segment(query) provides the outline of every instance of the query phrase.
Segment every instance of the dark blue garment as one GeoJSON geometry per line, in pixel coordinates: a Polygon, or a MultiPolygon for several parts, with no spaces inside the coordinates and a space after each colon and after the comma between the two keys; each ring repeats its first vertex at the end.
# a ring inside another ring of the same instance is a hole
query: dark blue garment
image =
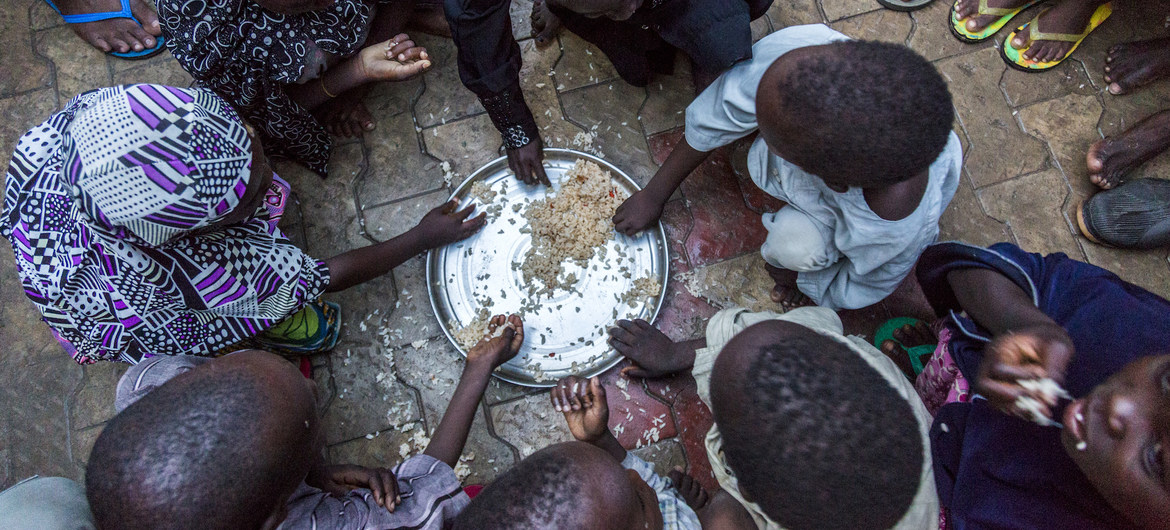
{"type": "MultiPolygon", "coordinates": [[[[1081,397],[1130,362],[1143,356],[1166,353],[1170,344],[1170,302],[1139,287],[1126,283],[1110,271],[1057,254],[1045,256],[1025,252],[1012,244],[1000,243],[986,249],[959,243],[942,243],[927,248],[917,265],[918,278],[931,305],[953,333],[948,349],[962,373],[974,385],[989,333],[964,316],[945,276],[952,270],[983,267],[1003,274],[1031,296],[1036,306],[1068,332],[1077,351],[1067,370],[1065,388],[1075,397],[1081,397]]],[[[1107,504],[1063,449],[1058,428],[1041,426],[994,411],[985,401],[947,404],[939,411],[931,431],[932,453],[940,502],[948,510],[955,528],[1125,528],[1133,525],[1107,504]]]]}

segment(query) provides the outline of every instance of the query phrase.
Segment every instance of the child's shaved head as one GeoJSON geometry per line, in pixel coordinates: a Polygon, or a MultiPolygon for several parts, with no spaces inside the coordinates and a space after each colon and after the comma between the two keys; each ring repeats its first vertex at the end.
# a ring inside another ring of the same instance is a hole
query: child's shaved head
{"type": "MultiPolygon", "coordinates": [[[[658,510],[655,494],[634,472],[626,470],[603,450],[585,442],[567,442],[548,447],[531,455],[488,485],[454,521],[454,529],[497,530],[625,530],[629,528],[643,528],[647,509],[658,510]]],[[[662,528],[661,515],[658,511],[657,528],[662,528]]]]}
{"type": "Polygon", "coordinates": [[[761,134],[773,152],[831,184],[859,187],[887,186],[913,177],[926,170],[945,148],[954,117],[951,97],[945,81],[932,65],[908,47],[883,42],[850,40],[796,49],[782,56],[769,67],[758,88],[757,109],[761,134]]]}
{"type": "Polygon", "coordinates": [[[320,434],[312,382],[303,378],[292,364],[270,353],[253,351],[226,356],[182,374],[156,388],[113,418],[97,439],[86,469],[87,498],[100,529],[142,528],[195,529],[220,528],[258,528],[275,514],[309,471],[320,434]]]}
{"type": "Polygon", "coordinates": [[[923,443],[918,424],[908,403],[868,362],[844,343],[797,324],[783,321],[767,321],[747,328],[726,345],[716,361],[711,383],[713,412],[723,438],[725,457],[737,476],[742,492],[782,526],[793,529],[855,529],[892,527],[904,516],[917,492],[923,467],[923,443]]]}

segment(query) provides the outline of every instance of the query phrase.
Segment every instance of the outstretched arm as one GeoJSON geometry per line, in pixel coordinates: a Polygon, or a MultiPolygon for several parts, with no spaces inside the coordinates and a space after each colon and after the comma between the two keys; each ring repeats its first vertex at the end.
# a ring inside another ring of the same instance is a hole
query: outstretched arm
{"type": "Polygon", "coordinates": [[[707,158],[708,152],[696,150],[688,144],[684,136],[677,144],[659,170],[643,190],[636,192],[618,207],[613,219],[617,231],[631,236],[653,225],[661,217],[664,205],[686,177],[696,169],[707,158]]]}
{"type": "Polygon", "coordinates": [[[441,461],[454,469],[463,450],[480,400],[495,368],[517,354],[524,340],[523,324],[519,316],[513,315],[506,318],[502,315],[495,315],[489,323],[489,336],[482,340],[468,352],[465,368],[447,409],[424,453],[441,461]],[[496,336],[496,330],[502,326],[504,330],[496,336]]]}
{"type": "Polygon", "coordinates": [[[626,458],[626,452],[608,428],[609,409],[605,390],[596,376],[587,380],[577,376],[569,376],[559,380],[550,394],[550,399],[555,409],[563,413],[570,430],[576,439],[594,445],[610,454],[616,461],[621,462],[626,458]]]}
{"type": "Polygon", "coordinates": [[[694,364],[697,350],[706,347],[706,339],[702,338],[681,342],[675,342],[643,319],[631,320],[619,320],[614,327],[609,330],[610,338],[608,342],[619,353],[633,361],[630,366],[623,368],[622,373],[629,377],[656,378],[692,368],[694,364]]]}
{"type": "Polygon", "coordinates": [[[323,73],[320,79],[308,81],[302,84],[293,84],[285,85],[288,96],[310,112],[327,101],[343,93],[371,82],[382,81],[398,81],[408,79],[421,73],[432,65],[425,49],[417,46],[406,34],[400,34],[384,42],[368,46],[355,55],[343,61],[323,73]]]}
{"type": "Polygon", "coordinates": [[[1055,405],[1055,397],[1044,392],[1026,389],[1018,384],[1022,380],[1049,378],[1058,383],[1063,383],[1065,371],[1075,351],[1070,337],[1063,328],[1040,310],[1025,291],[1002,274],[989,269],[972,268],[955,270],[947,274],[947,279],[962,309],[982,327],[992,332],[993,340],[987,345],[976,385],[981,393],[995,406],[1006,412],[1030,418],[1028,414],[1017,407],[1017,399],[1024,395],[1038,400],[1044,405],[1041,410],[1048,417],[1052,416],[1051,407],[1055,405]]]}
{"type": "Polygon", "coordinates": [[[415,227],[399,236],[383,242],[349,251],[325,260],[330,273],[330,281],[325,292],[336,292],[381,276],[421,252],[467,238],[483,227],[487,220],[483,214],[467,220],[475,206],[471,206],[461,211],[454,211],[458,204],[453,201],[430,210],[415,227]]]}
{"type": "Polygon", "coordinates": [[[524,99],[519,82],[519,73],[522,62],[520,50],[512,34],[509,0],[448,0],[444,5],[453,40],[457,46],[460,78],[465,86],[479,97],[490,118],[502,137],[510,167],[522,181],[531,184],[541,182],[547,185],[548,179],[542,164],[542,146],[538,127],[524,99]]]}

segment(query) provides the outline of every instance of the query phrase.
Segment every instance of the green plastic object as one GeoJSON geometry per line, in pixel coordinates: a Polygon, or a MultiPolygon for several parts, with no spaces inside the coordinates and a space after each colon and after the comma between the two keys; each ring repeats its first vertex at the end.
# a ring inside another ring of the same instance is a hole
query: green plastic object
{"type": "Polygon", "coordinates": [[[874,334],[874,338],[873,343],[876,348],[881,349],[881,344],[886,340],[892,340],[900,345],[907,351],[910,362],[916,376],[920,374],[924,367],[920,357],[925,354],[931,353],[937,348],[937,344],[927,344],[911,347],[907,347],[904,345],[893,336],[894,331],[906,325],[916,325],[923,321],[912,317],[897,317],[886,321],[878,327],[874,334]]]}

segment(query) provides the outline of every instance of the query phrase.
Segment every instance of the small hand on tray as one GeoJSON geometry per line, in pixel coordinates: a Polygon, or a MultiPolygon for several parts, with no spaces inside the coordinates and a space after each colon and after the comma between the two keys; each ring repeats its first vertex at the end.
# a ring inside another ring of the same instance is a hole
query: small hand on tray
{"type": "Polygon", "coordinates": [[[519,352],[524,340],[524,331],[522,319],[517,315],[513,314],[506,317],[502,315],[494,315],[489,322],[487,335],[467,352],[467,364],[480,363],[490,363],[493,369],[503,364],[512,358],[519,352]]]}

